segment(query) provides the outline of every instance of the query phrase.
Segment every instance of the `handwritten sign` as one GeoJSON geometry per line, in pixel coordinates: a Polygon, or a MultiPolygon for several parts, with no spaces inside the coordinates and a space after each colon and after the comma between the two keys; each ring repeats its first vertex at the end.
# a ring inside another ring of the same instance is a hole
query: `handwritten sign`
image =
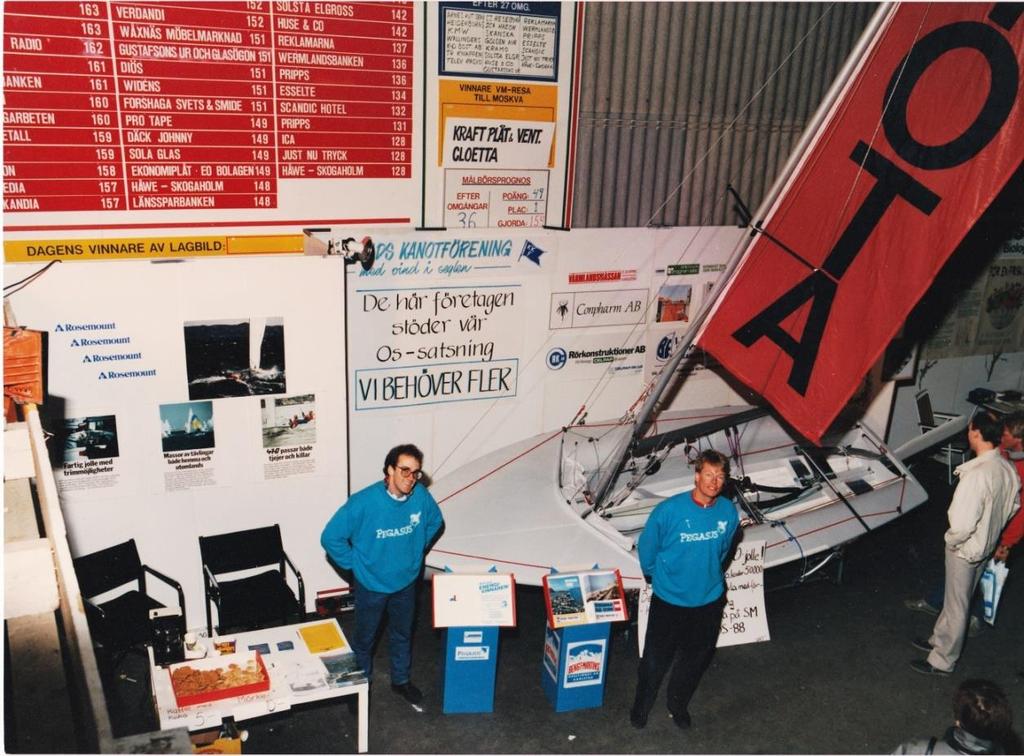
{"type": "Polygon", "coordinates": [[[717,646],[722,647],[770,640],[764,601],[764,559],[765,541],[742,542],[726,572],[727,603],[723,611],[722,624],[717,646]]]}
{"type": "MultiPolygon", "coordinates": [[[[360,366],[354,369],[353,406],[356,411],[389,409],[456,402],[509,398],[517,395],[520,367],[518,358],[502,358],[500,354],[514,348],[520,333],[524,307],[518,283],[501,284],[405,286],[386,278],[379,287],[362,282],[353,294],[363,314],[365,339],[358,348],[360,366]]],[[[427,266],[452,250],[443,245],[422,249],[427,266]]]]}
{"type": "Polygon", "coordinates": [[[446,125],[444,161],[445,166],[467,168],[480,167],[544,169],[548,167],[555,128],[554,122],[541,122],[484,118],[447,118],[446,125]]]}
{"type": "Polygon", "coordinates": [[[494,227],[507,229],[526,228],[538,229],[544,225],[547,214],[549,170],[541,170],[466,170],[447,168],[445,172],[445,226],[456,229],[484,227],[494,227]]]}
{"type": "Polygon", "coordinates": [[[491,75],[554,80],[556,73],[560,16],[560,4],[547,2],[521,3],[483,3],[473,4],[442,2],[440,6],[440,37],[442,45],[441,74],[491,75]]]}
{"type": "MultiPolygon", "coordinates": [[[[741,542],[726,572],[727,603],[723,611],[721,629],[717,643],[718,647],[765,641],[770,640],[764,601],[764,559],[765,541],[741,542]]],[[[653,591],[650,585],[644,585],[640,590],[638,606],[638,641],[639,653],[642,658],[651,600],[653,591]]]]}

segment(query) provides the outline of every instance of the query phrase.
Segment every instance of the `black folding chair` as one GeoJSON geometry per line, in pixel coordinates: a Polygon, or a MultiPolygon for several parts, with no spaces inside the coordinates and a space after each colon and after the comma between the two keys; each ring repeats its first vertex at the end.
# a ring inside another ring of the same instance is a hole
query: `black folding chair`
{"type": "Polygon", "coordinates": [[[279,525],[270,526],[199,538],[203,570],[208,632],[212,635],[214,629],[211,606],[217,607],[217,630],[219,634],[276,626],[300,620],[304,617],[305,596],[303,579],[283,549],[279,525]],[[297,583],[298,596],[288,584],[286,567],[291,569],[297,583]],[[254,570],[262,567],[268,568],[254,574],[226,579],[226,575],[254,570]]]}
{"type": "Polygon", "coordinates": [[[165,604],[149,595],[147,588],[147,573],[174,588],[177,594],[181,631],[186,627],[184,595],[180,584],[175,580],[142,563],[133,538],[123,543],[74,559],[73,563],[91,632],[96,645],[113,654],[126,651],[152,640],[151,609],[166,608],[165,604]],[[133,588],[101,602],[94,599],[131,583],[135,584],[133,588]]]}

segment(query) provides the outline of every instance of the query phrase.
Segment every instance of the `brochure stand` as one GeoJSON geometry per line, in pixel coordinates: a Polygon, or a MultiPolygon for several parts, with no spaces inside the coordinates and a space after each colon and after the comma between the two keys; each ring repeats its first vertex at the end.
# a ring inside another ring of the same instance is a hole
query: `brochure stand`
{"type": "Polygon", "coordinates": [[[595,570],[579,573],[555,573],[544,577],[544,588],[548,611],[542,668],[542,687],[557,712],[602,706],[608,661],[611,622],[628,619],[621,578],[617,570],[595,570]]]}
{"type": "Polygon", "coordinates": [[[556,712],[599,707],[603,705],[610,633],[610,623],[571,626],[557,629],[546,626],[542,681],[544,691],[556,712]]]}
{"type": "Polygon", "coordinates": [[[499,636],[498,627],[449,627],[446,631],[446,643],[444,676],[443,713],[488,713],[493,711],[499,636]]]}
{"type": "Polygon", "coordinates": [[[491,573],[484,575],[464,575],[447,572],[433,577],[433,595],[434,627],[447,627],[445,643],[443,713],[487,713],[493,711],[500,626],[515,626],[514,580],[512,576],[491,573]]]}

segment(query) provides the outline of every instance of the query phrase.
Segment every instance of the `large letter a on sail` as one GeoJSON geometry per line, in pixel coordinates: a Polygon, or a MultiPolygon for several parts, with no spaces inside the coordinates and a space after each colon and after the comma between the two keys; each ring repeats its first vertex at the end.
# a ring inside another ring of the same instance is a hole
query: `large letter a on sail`
{"type": "Polygon", "coordinates": [[[1024,59],[1024,20],[1019,3],[962,3],[901,3],[884,9],[873,38],[832,101],[824,105],[822,122],[777,196],[758,213],[765,233],[752,240],[744,258],[697,337],[697,343],[718,360],[724,368],[767,400],[791,424],[813,442],[821,439],[954,250],[1022,164],[1024,152],[1024,98],[1019,90],[1024,59]],[[798,252],[801,261],[773,239],[798,252]]]}
{"type": "Polygon", "coordinates": [[[736,340],[748,347],[765,337],[776,343],[793,361],[787,383],[798,393],[805,394],[818,353],[822,338],[836,292],[836,283],[819,271],[815,271],[766,308],[732,335],[736,340]],[[812,304],[799,341],[781,326],[781,322],[809,300],[812,304]]]}

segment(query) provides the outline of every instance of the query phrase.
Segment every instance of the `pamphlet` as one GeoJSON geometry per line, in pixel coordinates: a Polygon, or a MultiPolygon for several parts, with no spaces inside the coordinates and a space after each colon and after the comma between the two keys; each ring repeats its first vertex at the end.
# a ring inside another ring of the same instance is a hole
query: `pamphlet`
{"type": "Polygon", "coordinates": [[[346,642],[334,620],[313,625],[307,626],[299,629],[299,633],[311,654],[316,654],[348,648],[346,642]]]}
{"type": "Polygon", "coordinates": [[[572,625],[628,620],[624,591],[619,570],[593,570],[579,573],[558,573],[544,576],[543,580],[550,627],[555,629],[572,625]]]}
{"type": "Polygon", "coordinates": [[[327,672],[326,679],[327,685],[331,687],[339,687],[366,681],[365,673],[359,666],[354,653],[347,653],[327,655],[319,657],[327,672]]]}
{"type": "Polygon", "coordinates": [[[515,584],[513,575],[496,573],[472,574],[442,573],[432,577],[434,627],[466,627],[489,626],[507,627],[516,625],[515,584]]]}

